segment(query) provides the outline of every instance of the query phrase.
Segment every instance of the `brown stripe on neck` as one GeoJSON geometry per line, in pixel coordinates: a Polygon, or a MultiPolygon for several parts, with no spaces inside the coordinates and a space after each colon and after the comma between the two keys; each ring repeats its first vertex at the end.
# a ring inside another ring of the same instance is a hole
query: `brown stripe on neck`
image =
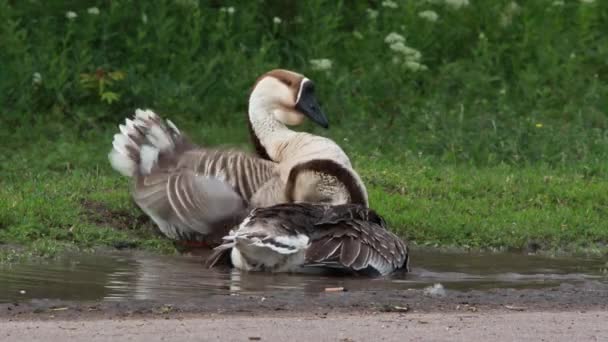
{"type": "MultiPolygon", "coordinates": [[[[262,144],[253,127],[250,116],[249,112],[247,112],[247,121],[250,139],[250,140],[254,147],[256,155],[262,159],[273,161],[270,157],[266,149],[262,144]]],[[[251,98],[251,94],[257,85],[260,81],[262,79],[268,75],[264,74],[257,78],[254,84],[250,90],[249,95],[251,98]]]]}
{"type": "Polygon", "coordinates": [[[327,174],[336,177],[346,188],[350,195],[351,203],[355,204],[366,205],[364,191],[359,186],[355,178],[350,171],[335,161],[327,159],[317,159],[302,163],[301,163],[293,167],[290,171],[287,182],[285,192],[288,201],[293,203],[294,199],[295,185],[298,174],[305,171],[313,171],[327,174]]]}
{"type": "Polygon", "coordinates": [[[261,158],[266,160],[273,161],[270,157],[267,151],[263,145],[262,144],[254,130],[250,119],[248,114],[247,120],[250,138],[252,144],[253,144],[255,151],[256,155],[261,158]]]}

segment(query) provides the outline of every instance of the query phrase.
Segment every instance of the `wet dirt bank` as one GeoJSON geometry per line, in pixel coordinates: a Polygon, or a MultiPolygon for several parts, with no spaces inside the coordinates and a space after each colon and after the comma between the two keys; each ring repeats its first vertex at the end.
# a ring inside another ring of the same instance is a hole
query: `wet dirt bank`
{"type": "Polygon", "coordinates": [[[282,294],[275,296],[270,293],[262,295],[247,295],[239,294],[210,296],[203,298],[192,298],[167,301],[143,300],[115,301],[76,301],[54,300],[33,300],[26,302],[0,304],[0,319],[20,320],[73,319],[134,318],[173,318],[206,315],[254,316],[297,316],[303,314],[308,314],[322,318],[337,314],[402,313],[478,313],[482,312],[587,311],[608,311],[608,285],[597,282],[589,282],[581,285],[563,284],[557,287],[537,289],[499,289],[462,291],[446,290],[445,295],[434,295],[423,289],[368,291],[339,291],[305,295],[298,293],[291,295],[282,294]]]}

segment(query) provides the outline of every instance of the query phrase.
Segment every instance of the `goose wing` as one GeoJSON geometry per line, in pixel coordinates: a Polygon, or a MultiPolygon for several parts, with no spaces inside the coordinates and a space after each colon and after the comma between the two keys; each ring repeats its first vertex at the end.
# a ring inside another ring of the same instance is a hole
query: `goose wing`
{"type": "Polygon", "coordinates": [[[197,148],[182,153],[178,156],[159,154],[158,161],[149,174],[138,177],[133,195],[135,201],[157,224],[163,233],[171,238],[181,240],[200,240],[205,236],[211,235],[212,240],[219,239],[233,226],[246,216],[245,210],[253,194],[257,191],[276,174],[273,163],[260,160],[243,152],[231,150],[197,148]]]}
{"type": "Polygon", "coordinates": [[[311,245],[307,252],[306,260],[309,266],[324,266],[344,268],[357,272],[385,275],[401,268],[408,269],[408,250],[404,241],[387,229],[384,219],[374,211],[359,205],[326,206],[323,217],[315,224],[315,228],[312,232],[311,245]]]}
{"type": "Polygon", "coordinates": [[[231,222],[236,222],[243,217],[246,205],[241,196],[228,184],[219,179],[198,174],[191,170],[184,169],[167,172],[155,172],[147,176],[139,178],[133,193],[134,200],[157,224],[163,233],[172,238],[180,240],[184,239],[189,240],[194,236],[201,235],[225,234],[228,230],[223,227],[231,222]]]}

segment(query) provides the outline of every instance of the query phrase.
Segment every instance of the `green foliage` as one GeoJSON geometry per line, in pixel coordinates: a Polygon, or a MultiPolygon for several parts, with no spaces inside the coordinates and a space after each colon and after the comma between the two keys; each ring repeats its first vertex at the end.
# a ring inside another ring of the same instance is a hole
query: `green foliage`
{"type": "Polygon", "coordinates": [[[101,100],[109,104],[111,104],[119,99],[120,95],[107,89],[114,84],[114,82],[124,79],[125,75],[122,71],[116,71],[108,72],[102,69],[98,69],[95,73],[84,73],[80,75],[80,83],[84,88],[89,89],[96,90],[101,100]]]}
{"type": "Polygon", "coordinates": [[[151,107],[178,120],[198,121],[201,125],[229,121],[242,124],[249,89],[258,75],[274,67],[296,69],[317,82],[321,100],[335,126],[354,122],[366,128],[371,121],[392,135],[408,136],[401,141],[400,150],[479,164],[544,162],[554,164],[604,159],[607,155],[608,129],[608,63],[608,3],[542,0],[518,4],[510,1],[473,2],[458,9],[444,1],[396,1],[398,8],[383,7],[382,2],[328,1],[285,2],[270,0],[235,3],[230,6],[213,1],[173,1],[135,2],[123,0],[108,2],[82,1],[0,1],[0,37],[2,44],[0,90],[3,123],[7,125],[27,125],[41,120],[40,115],[63,124],[66,128],[93,129],[104,123],[116,124],[136,107],[151,107]],[[325,70],[313,61],[327,58],[332,66],[325,70]],[[404,37],[402,41],[386,41],[392,32],[404,37]],[[424,11],[435,11],[436,21],[420,14],[424,11]],[[73,11],[76,17],[69,20],[66,12],[73,11]]]}
{"type": "MultiPolygon", "coordinates": [[[[106,157],[117,124],[139,107],[148,107],[168,117],[202,143],[247,146],[245,120],[248,91],[259,74],[278,67],[299,71],[316,82],[320,99],[333,127],[327,133],[309,125],[303,128],[331,136],[343,146],[369,184],[372,203],[400,231],[418,243],[480,247],[523,247],[529,240],[538,240],[553,248],[569,246],[592,247],[606,243],[606,177],[608,171],[608,1],[472,1],[458,9],[445,0],[394,1],[398,8],[387,7],[388,1],[285,1],[271,0],[224,3],[213,0],[103,1],[32,0],[26,1],[0,0],[0,242],[29,246],[45,256],[67,246],[83,248],[129,241],[143,248],[173,250],[147,228],[139,226],[124,230],[88,219],[83,201],[94,200],[115,211],[141,214],[128,200],[127,182],[110,169],[106,157]]],[[[16,254],[0,249],[0,254],[11,260],[16,254]]]]}

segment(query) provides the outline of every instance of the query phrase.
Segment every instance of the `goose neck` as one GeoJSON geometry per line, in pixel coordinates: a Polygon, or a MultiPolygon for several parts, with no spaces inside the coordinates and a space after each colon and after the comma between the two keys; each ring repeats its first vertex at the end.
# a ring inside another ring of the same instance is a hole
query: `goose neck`
{"type": "Polygon", "coordinates": [[[249,114],[249,118],[253,131],[253,133],[263,147],[270,158],[275,161],[280,161],[282,158],[279,147],[282,146],[294,136],[297,132],[291,130],[284,124],[275,118],[272,106],[257,106],[250,106],[249,114]]]}

